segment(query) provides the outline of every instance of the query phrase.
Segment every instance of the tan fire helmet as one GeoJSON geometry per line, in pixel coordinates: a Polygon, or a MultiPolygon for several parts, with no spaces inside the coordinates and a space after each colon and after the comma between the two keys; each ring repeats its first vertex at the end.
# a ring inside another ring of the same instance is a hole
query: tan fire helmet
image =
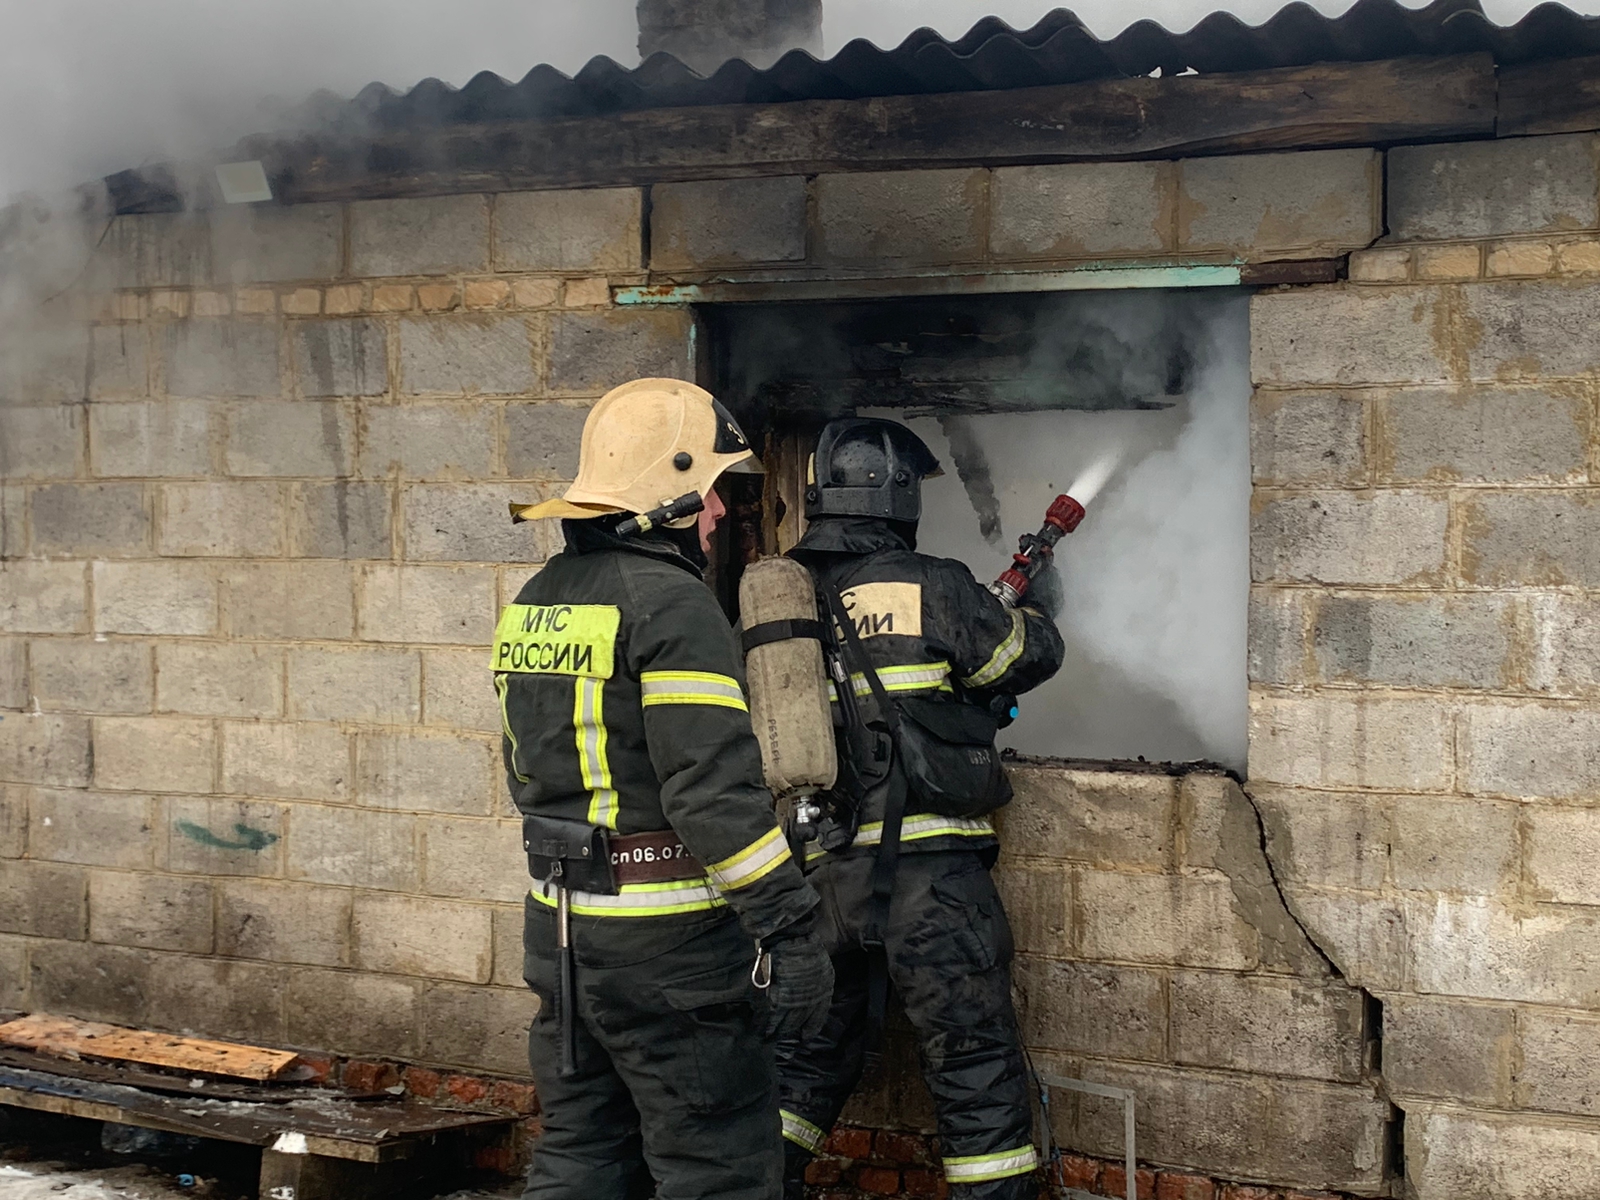
{"type": "MultiPolygon", "coordinates": [[[[647,513],[694,491],[704,497],[724,472],[759,473],[763,470],[735,419],[709,392],[693,384],[675,379],[647,378],[625,383],[606,394],[589,413],[583,430],[577,478],[562,498],[528,506],[512,503],[513,521],[549,518],[586,519],[614,513],[647,513]]],[[[693,517],[672,524],[687,526],[693,517]]]]}

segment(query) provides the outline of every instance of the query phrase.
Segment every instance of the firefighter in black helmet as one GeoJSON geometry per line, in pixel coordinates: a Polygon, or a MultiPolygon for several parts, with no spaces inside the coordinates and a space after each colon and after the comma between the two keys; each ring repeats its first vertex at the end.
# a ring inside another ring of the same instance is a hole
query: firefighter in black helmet
{"type": "Polygon", "coordinates": [[[771,1043],[821,1026],[833,977],[813,916],[817,902],[776,823],[748,713],[740,655],[730,625],[701,579],[706,537],[722,510],[712,486],[723,471],[760,468],[736,423],[704,390],[679,380],[645,379],[615,389],[594,406],[584,428],[578,478],[562,498],[517,511],[522,518],[561,518],[566,547],[525,584],[496,627],[492,666],[503,715],[505,765],[534,879],[526,907],[524,976],[543,1001],[530,1035],[530,1059],[543,1107],[543,1127],[524,1196],[544,1200],[770,1200],[781,1191],[783,1153],[771,1043]],[[660,512],[693,492],[706,512],[673,519],[660,512]]]}
{"type": "Polygon", "coordinates": [[[819,1034],[788,1038],[778,1048],[787,1200],[802,1197],[804,1172],[857,1083],[881,1033],[884,993],[892,983],[917,1034],[924,1076],[935,1101],[944,1170],[952,1198],[1007,1200],[1035,1194],[1030,1089],[1010,993],[1011,934],[990,874],[998,842],[986,814],[1010,798],[998,767],[962,792],[963,757],[941,772],[938,748],[975,751],[1011,711],[1011,696],[1047,681],[1061,666],[1064,645],[1051,619],[1034,608],[1009,609],[957,562],[915,553],[921,480],[939,474],[938,462],[919,438],[894,421],[853,418],[831,422],[820,435],[806,492],[808,529],[792,555],[812,571],[850,676],[854,700],[834,709],[857,708],[858,737],[840,728],[841,778],[855,781],[827,797],[828,813],[807,855],[836,979],[831,1014],[819,1034]]]}

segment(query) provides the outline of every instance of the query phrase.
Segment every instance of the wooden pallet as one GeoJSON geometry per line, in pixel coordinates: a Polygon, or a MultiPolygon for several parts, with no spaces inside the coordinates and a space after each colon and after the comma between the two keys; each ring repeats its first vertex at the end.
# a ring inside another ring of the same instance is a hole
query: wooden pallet
{"type": "Polygon", "coordinates": [[[182,1076],[152,1086],[141,1071],[119,1072],[103,1065],[66,1062],[24,1051],[0,1052],[0,1105],[261,1147],[259,1200],[388,1200],[432,1194],[437,1174],[442,1185],[473,1148],[507,1137],[516,1117],[432,1107],[386,1095],[352,1094],[330,1089],[253,1086],[195,1079],[191,1094],[181,1094],[182,1076]]]}

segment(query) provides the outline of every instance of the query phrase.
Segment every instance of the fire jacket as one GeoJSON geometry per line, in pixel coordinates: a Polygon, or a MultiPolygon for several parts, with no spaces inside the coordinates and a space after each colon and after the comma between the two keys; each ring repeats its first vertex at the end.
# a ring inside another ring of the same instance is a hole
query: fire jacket
{"type": "MultiPolygon", "coordinates": [[[[751,937],[764,937],[804,916],[816,903],[776,823],[748,713],[742,663],[730,625],[694,566],[665,535],[622,539],[599,521],[564,521],[567,547],[527,582],[499,619],[491,658],[504,723],[503,751],[511,794],[521,812],[585,821],[624,834],[674,830],[706,874],[688,881],[624,885],[617,897],[573,892],[573,912],[586,916],[667,916],[732,906],[751,937]]],[[[554,905],[537,886],[533,899],[554,905]]]]}
{"type": "MultiPolygon", "coordinates": [[[[865,518],[827,517],[814,520],[791,555],[808,567],[819,583],[836,586],[854,622],[865,654],[889,695],[920,694],[959,703],[987,704],[995,695],[1026,692],[1051,678],[1061,667],[1065,646],[1052,620],[1032,608],[1010,609],[980,584],[962,562],[915,553],[906,538],[888,522],[865,518]]],[[[907,800],[901,836],[903,852],[992,847],[997,842],[992,825],[986,818],[952,818],[919,811],[914,792],[907,800]]],[[[848,852],[874,850],[881,838],[885,789],[869,791],[858,832],[848,852]]],[[[851,679],[859,702],[870,718],[874,708],[867,680],[859,674],[851,679]]]]}

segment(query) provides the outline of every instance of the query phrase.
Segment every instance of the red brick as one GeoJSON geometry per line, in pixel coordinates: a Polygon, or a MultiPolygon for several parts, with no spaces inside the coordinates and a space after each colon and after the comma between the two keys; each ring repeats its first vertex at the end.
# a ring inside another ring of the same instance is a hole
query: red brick
{"type": "Polygon", "coordinates": [[[875,1195],[894,1196],[900,1194],[901,1178],[898,1170],[874,1167],[866,1167],[861,1170],[856,1181],[856,1186],[862,1191],[875,1195]]]}
{"type": "Polygon", "coordinates": [[[469,1104],[481,1101],[488,1095],[489,1088],[483,1080],[475,1077],[459,1075],[450,1075],[446,1081],[446,1088],[450,1095],[460,1102],[469,1104]]]}
{"type": "Polygon", "coordinates": [[[839,1184],[843,1174],[844,1165],[841,1161],[833,1159],[816,1159],[806,1165],[805,1172],[805,1181],[809,1184],[824,1186],[839,1184]]]}
{"type": "Polygon", "coordinates": [[[420,1098],[429,1099],[436,1097],[442,1084],[442,1076],[437,1072],[423,1068],[413,1066],[407,1068],[404,1074],[404,1084],[409,1093],[420,1098]]]}
{"type": "MultiPolygon", "coordinates": [[[[1125,1166],[1121,1164],[1107,1164],[1102,1168],[1099,1190],[1099,1194],[1121,1200],[1126,1196],[1126,1173],[1125,1166]]],[[[1143,1169],[1137,1169],[1135,1179],[1136,1195],[1139,1200],[1154,1200],[1155,1196],[1156,1176],[1154,1171],[1143,1169]]]]}
{"type": "Polygon", "coordinates": [[[1187,1174],[1176,1174],[1163,1172],[1157,1177],[1156,1200],[1216,1200],[1217,1187],[1214,1181],[1207,1177],[1187,1174]]]}
{"type": "Polygon", "coordinates": [[[832,1132],[824,1146],[824,1153],[835,1155],[850,1159],[866,1159],[871,1156],[872,1134],[870,1130],[850,1127],[839,1127],[832,1132]]]}
{"type": "Polygon", "coordinates": [[[511,1111],[521,1115],[528,1115],[540,1111],[536,1090],[533,1085],[515,1083],[507,1081],[497,1081],[491,1087],[489,1097],[490,1103],[497,1108],[511,1111]]]}
{"type": "Polygon", "coordinates": [[[1281,1193],[1269,1188],[1235,1184],[1229,1184],[1224,1186],[1222,1193],[1222,1200],[1281,1200],[1281,1193]]]}
{"type": "Polygon", "coordinates": [[[521,1121],[521,1128],[526,1136],[536,1141],[542,1137],[543,1132],[542,1119],[538,1117],[531,1117],[521,1121]]]}
{"type": "Polygon", "coordinates": [[[296,1062],[296,1069],[292,1077],[305,1082],[316,1084],[327,1084],[334,1073],[335,1059],[330,1056],[311,1054],[300,1054],[296,1062]]]}
{"type": "Polygon", "coordinates": [[[367,1091],[376,1091],[395,1086],[400,1082],[400,1074],[394,1064],[351,1061],[345,1064],[340,1078],[346,1087],[367,1091]]]}
{"type": "Polygon", "coordinates": [[[884,1131],[876,1133],[874,1141],[876,1157],[898,1163],[926,1165],[932,1161],[928,1151],[926,1139],[915,1135],[884,1131]]]}
{"type": "Polygon", "coordinates": [[[942,1174],[936,1171],[919,1169],[912,1169],[904,1171],[904,1193],[909,1196],[935,1197],[939,1195],[944,1181],[942,1174]]]}
{"type": "Polygon", "coordinates": [[[476,1169],[497,1172],[504,1175],[516,1174],[518,1164],[516,1151],[509,1145],[480,1146],[473,1154],[473,1165],[476,1169]]]}
{"type": "Polygon", "coordinates": [[[1056,1166],[1056,1182],[1061,1186],[1076,1188],[1084,1190],[1092,1190],[1098,1182],[1101,1166],[1098,1160],[1068,1153],[1061,1155],[1056,1166]]]}

